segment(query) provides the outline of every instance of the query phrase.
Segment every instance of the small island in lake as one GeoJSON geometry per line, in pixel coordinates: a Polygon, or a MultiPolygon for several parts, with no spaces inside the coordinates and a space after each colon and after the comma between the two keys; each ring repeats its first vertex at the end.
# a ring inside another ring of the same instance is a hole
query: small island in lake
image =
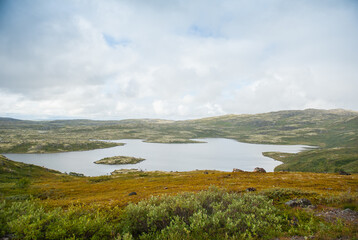
{"type": "Polygon", "coordinates": [[[135,164],[141,162],[145,160],[144,158],[140,158],[125,156],[115,156],[111,157],[107,157],[100,160],[94,162],[94,163],[99,164],[115,165],[124,164],[135,164]]]}

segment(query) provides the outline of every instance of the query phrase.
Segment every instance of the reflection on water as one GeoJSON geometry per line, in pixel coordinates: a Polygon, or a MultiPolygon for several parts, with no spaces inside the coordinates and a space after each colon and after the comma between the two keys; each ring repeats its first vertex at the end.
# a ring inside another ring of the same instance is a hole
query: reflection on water
{"type": "Polygon", "coordinates": [[[280,162],[263,156],[261,152],[270,151],[276,151],[294,153],[304,150],[308,146],[298,145],[269,145],[241,143],[231,139],[213,138],[203,140],[208,143],[184,144],[172,144],[146,143],[141,140],[120,140],[114,142],[123,142],[127,145],[88,151],[57,153],[43,154],[3,154],[10,159],[21,162],[33,164],[56,170],[63,172],[76,172],[91,176],[107,175],[116,169],[127,168],[136,168],[149,171],[155,170],[170,171],[188,171],[198,169],[230,171],[234,168],[251,171],[256,167],[262,167],[271,172],[280,162]],[[138,157],[147,159],[139,164],[117,165],[102,165],[92,163],[105,157],[117,156],[120,155],[138,157]]]}

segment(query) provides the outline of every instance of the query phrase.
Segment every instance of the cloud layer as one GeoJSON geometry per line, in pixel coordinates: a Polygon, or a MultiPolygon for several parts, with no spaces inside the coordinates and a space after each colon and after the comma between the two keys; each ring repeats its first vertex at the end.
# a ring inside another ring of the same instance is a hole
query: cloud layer
{"type": "Polygon", "coordinates": [[[320,108],[342,108],[358,110],[358,5],[356,1],[333,0],[329,1],[287,1],[283,0],[223,1],[219,0],[203,1],[166,1],[162,0],[148,1],[79,1],[61,0],[40,1],[8,1],[0,2],[0,103],[0,115],[29,118],[82,118],[105,119],[139,118],[143,117],[181,119],[201,117],[231,113],[253,113],[289,109],[320,108]]]}

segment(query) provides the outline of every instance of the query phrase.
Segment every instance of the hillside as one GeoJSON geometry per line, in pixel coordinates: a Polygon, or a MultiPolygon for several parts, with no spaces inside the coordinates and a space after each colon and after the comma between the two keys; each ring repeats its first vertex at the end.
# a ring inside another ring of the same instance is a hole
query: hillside
{"type": "Polygon", "coordinates": [[[285,239],[309,237],[317,239],[353,239],[357,237],[358,209],[357,194],[358,178],[357,174],[347,176],[338,174],[300,173],[281,172],[277,173],[260,173],[246,172],[232,173],[213,171],[175,172],[141,172],[111,176],[91,177],[76,177],[25,164],[19,164],[0,156],[0,237],[10,237],[14,239],[64,239],[69,237],[79,239],[207,239],[214,237],[218,239],[285,239]],[[310,207],[305,206],[289,207],[285,202],[297,198],[303,198],[310,202],[310,207]]]}
{"type": "MultiPolygon", "coordinates": [[[[300,144],[318,146],[324,149],[330,149],[329,153],[333,153],[337,147],[344,148],[352,153],[349,157],[352,164],[356,166],[355,154],[358,143],[358,112],[342,110],[322,110],[309,109],[293,111],[282,111],[249,115],[228,115],[194,120],[176,121],[153,119],[132,119],[116,121],[68,120],[42,121],[0,120],[0,153],[26,153],[70,151],[85,150],[115,146],[117,144],[92,140],[94,139],[143,139],[148,142],[167,143],[183,143],[196,142],[190,139],[211,138],[229,138],[248,143],[283,144],[300,144]]],[[[328,166],[327,171],[332,171],[336,168],[341,168],[346,171],[357,172],[356,167],[352,168],[350,164],[340,164],[336,165],[334,157],[329,163],[333,166],[328,166]]],[[[296,163],[285,170],[296,171],[304,171],[308,168],[296,163]]],[[[326,170],[313,165],[309,165],[309,170],[318,172],[326,170]]],[[[308,159],[298,154],[295,159],[299,161],[304,161],[308,159]]],[[[338,162],[346,159],[337,158],[338,162]]]]}
{"type": "Polygon", "coordinates": [[[57,171],[41,167],[34,165],[26,164],[18,162],[12,161],[1,155],[0,156],[0,183],[7,183],[7,182],[20,180],[22,178],[39,178],[46,177],[44,178],[55,177],[63,174],[57,171]]]}

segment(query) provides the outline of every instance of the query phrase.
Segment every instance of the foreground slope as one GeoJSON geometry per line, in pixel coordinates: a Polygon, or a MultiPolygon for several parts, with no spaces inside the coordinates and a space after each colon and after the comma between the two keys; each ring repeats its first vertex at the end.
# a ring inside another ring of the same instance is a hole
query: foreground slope
{"type": "Polygon", "coordinates": [[[358,175],[340,175],[336,174],[279,172],[275,173],[232,173],[213,171],[175,172],[142,172],[112,176],[90,177],[76,177],[25,164],[18,164],[1,156],[1,173],[16,172],[16,178],[9,175],[0,175],[4,181],[0,184],[0,237],[5,236],[17,239],[62,239],[66,238],[89,239],[209,239],[214,236],[218,239],[285,239],[299,236],[320,239],[353,239],[358,236],[358,214],[354,210],[358,210],[358,175]],[[314,208],[289,208],[283,203],[295,198],[305,198],[312,202],[314,208]],[[29,174],[27,170],[33,168],[33,173],[29,174]],[[24,186],[24,179],[28,180],[24,186]],[[24,170],[19,171],[18,166],[24,170]]]}

